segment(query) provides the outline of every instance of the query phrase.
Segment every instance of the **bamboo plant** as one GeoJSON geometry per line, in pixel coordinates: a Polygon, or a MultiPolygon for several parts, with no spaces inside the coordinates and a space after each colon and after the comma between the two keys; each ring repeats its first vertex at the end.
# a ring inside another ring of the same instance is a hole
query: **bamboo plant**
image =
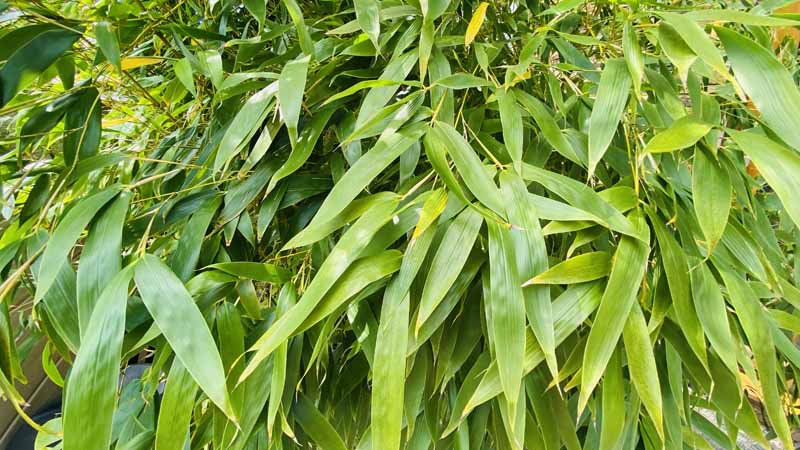
{"type": "Polygon", "coordinates": [[[739,433],[766,447],[792,448],[799,410],[800,265],[795,257],[800,234],[800,101],[797,34],[800,15],[781,10],[793,1],[681,1],[243,0],[0,0],[0,213],[0,392],[39,433],[38,444],[71,450],[293,449],[633,449],[736,448],[739,433]],[[27,380],[21,363],[37,357],[53,382],[63,386],[63,415],[45,424],[33,421],[17,388],[27,380]],[[120,387],[120,373],[134,362],[150,364],[141,378],[120,387]]]}

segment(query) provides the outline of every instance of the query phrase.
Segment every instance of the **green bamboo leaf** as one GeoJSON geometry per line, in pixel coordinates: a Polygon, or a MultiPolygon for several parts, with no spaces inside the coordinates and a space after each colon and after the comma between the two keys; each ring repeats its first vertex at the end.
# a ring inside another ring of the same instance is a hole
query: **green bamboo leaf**
{"type": "Polygon", "coordinates": [[[199,386],[212,402],[232,420],[236,422],[236,417],[231,405],[221,359],[207,325],[194,301],[181,282],[169,268],[156,256],[148,254],[136,265],[134,278],[142,300],[159,328],[166,338],[176,355],[199,386]]]}
{"type": "Polygon", "coordinates": [[[503,137],[506,148],[511,157],[514,168],[519,174],[522,169],[521,165],[522,161],[523,143],[523,129],[521,113],[513,91],[502,89],[496,89],[496,93],[503,132],[503,137]]]}
{"type": "Polygon", "coordinates": [[[655,231],[661,254],[662,261],[677,319],[690,346],[704,366],[707,366],[706,345],[701,326],[690,295],[689,267],[686,254],[680,245],[670,233],[662,222],[654,215],[650,215],[651,222],[655,231]]]}
{"type": "Polygon", "coordinates": [[[210,265],[207,268],[215,269],[245,279],[254,280],[272,283],[282,283],[288,281],[290,274],[287,270],[274,264],[242,261],[230,262],[218,263],[210,265]]]}
{"type": "Polygon", "coordinates": [[[795,152],[773,141],[765,136],[750,132],[741,132],[733,130],[727,130],[740,149],[751,158],[764,178],[778,196],[787,212],[796,225],[800,225],[800,204],[797,200],[795,195],[800,187],[800,178],[794,176],[796,170],[800,170],[800,156],[795,152]]]}
{"type": "Polygon", "coordinates": [[[719,51],[712,41],[707,33],[695,21],[691,19],[685,14],[679,14],[668,12],[658,13],[672,28],[682,39],[685,44],[710,67],[716,71],[726,79],[731,78],[726,65],[719,51]]]}
{"type": "Polygon", "coordinates": [[[330,221],[347,207],[350,203],[375,177],[395,160],[413,144],[421,139],[428,128],[423,124],[419,124],[397,132],[390,132],[382,135],[371,149],[358,160],[336,184],[328,195],[309,226],[310,227],[330,221]]]}
{"type": "Polygon", "coordinates": [[[508,405],[507,412],[510,418],[510,423],[515,423],[516,407],[523,374],[523,362],[525,350],[525,302],[520,284],[514,246],[509,231],[495,223],[487,222],[489,234],[490,288],[490,296],[486,302],[491,312],[491,330],[493,330],[494,344],[496,349],[495,357],[505,398],[508,405]]]}
{"type": "Polygon", "coordinates": [[[282,1],[288,12],[294,25],[302,51],[307,55],[314,55],[314,42],[311,37],[303,16],[302,10],[295,0],[282,0],[282,1]]]}
{"type": "Polygon", "coordinates": [[[242,150],[259,126],[265,120],[269,108],[278,90],[278,84],[274,82],[248,98],[228,127],[220,142],[214,163],[214,171],[220,170],[235,156],[242,150]]]}
{"type": "MultiPolygon", "coordinates": [[[[272,369],[270,389],[270,396],[271,400],[268,405],[267,418],[267,431],[270,438],[272,437],[273,429],[278,412],[281,405],[281,401],[285,387],[287,372],[288,342],[284,342],[276,349],[272,369]]],[[[282,316],[296,304],[297,298],[297,294],[293,285],[287,283],[281,290],[279,294],[276,310],[276,319],[282,316]]]]}
{"type": "Polygon", "coordinates": [[[322,264],[298,303],[285,316],[270,327],[251,347],[249,351],[255,352],[240,378],[240,382],[252,374],[258,364],[271,354],[278,346],[292,335],[314,310],[324,296],[353,262],[371,242],[376,232],[392,218],[398,199],[393,197],[375,205],[355,222],[343,235],[322,264]]]}
{"type": "Polygon", "coordinates": [[[48,291],[55,281],[62,266],[67,263],[67,256],[83,231],[100,209],[114,197],[120,190],[120,186],[113,186],[91,196],[84,198],[68,211],[53,232],[42,255],[39,267],[36,291],[34,302],[40,301],[48,291]]]}
{"type": "Polygon", "coordinates": [[[300,141],[294,146],[290,155],[285,161],[283,165],[276,171],[270,180],[265,193],[268,194],[274,189],[278,182],[291,175],[306,163],[326,125],[335,110],[331,108],[327,108],[317,113],[312,120],[303,130],[300,137],[300,141]]]}
{"type": "Polygon", "coordinates": [[[102,292],[111,280],[122,268],[121,247],[124,221],[127,213],[130,196],[128,193],[122,193],[101,213],[90,227],[87,238],[82,251],[77,273],[76,284],[78,313],[81,335],[85,335],[92,311],[102,292]]]}
{"type": "MultiPolygon", "coordinates": [[[[590,395],[599,381],[619,339],[632,306],[635,302],[638,289],[645,272],[647,260],[650,250],[649,245],[625,235],[621,240],[615,253],[610,276],[592,327],[588,336],[583,362],[578,410],[583,410],[590,395]]],[[[630,217],[638,235],[649,241],[649,229],[641,212],[635,210],[630,217]]]]}
{"type": "Polygon", "coordinates": [[[380,6],[378,0],[354,0],[354,5],[357,21],[361,29],[370,39],[376,49],[380,49],[379,39],[380,31],[380,6]]]}
{"type": "Polygon", "coordinates": [[[367,80],[359,82],[344,90],[335,94],[324,101],[321,106],[324,106],[342,98],[345,98],[362,90],[377,87],[395,86],[402,83],[400,81],[376,79],[377,80],[367,80]]]}
{"type": "Polygon", "coordinates": [[[434,82],[434,85],[443,87],[448,89],[457,90],[491,86],[491,84],[488,80],[466,73],[460,72],[440,78],[434,82]]]}
{"type": "Polygon", "coordinates": [[[631,87],[631,78],[623,59],[612,59],[607,61],[599,83],[596,100],[590,119],[588,137],[588,166],[590,178],[592,176],[597,165],[602,159],[615,134],[625,108],[631,87]]]}
{"type": "Polygon", "coordinates": [[[114,276],[103,290],[88,322],[81,346],[71,370],[64,397],[64,448],[68,450],[79,450],[106,449],[111,445],[112,431],[112,421],[114,414],[123,336],[125,332],[126,303],[128,295],[128,287],[133,275],[133,267],[129,266],[114,276]]]}
{"type": "MultiPolygon", "coordinates": [[[[21,90],[27,87],[36,78],[29,75],[38,74],[49,67],[81,37],[79,30],[68,29],[54,26],[40,27],[33,25],[24,28],[29,35],[29,39],[22,39],[15,42],[7,42],[3,45],[9,53],[3,58],[5,62],[0,71],[0,87],[2,91],[0,98],[0,107],[5,106],[21,90]]],[[[16,41],[21,36],[14,36],[16,41]]]]}
{"type": "Polygon", "coordinates": [[[488,174],[475,151],[463,137],[449,124],[442,122],[437,122],[435,126],[429,130],[426,136],[426,143],[430,138],[431,146],[439,146],[445,148],[452,158],[459,173],[463,178],[465,183],[470,190],[481,203],[498,214],[502,215],[505,209],[497,187],[492,179],[488,174]]]}
{"type": "Polygon", "coordinates": [[[447,192],[443,189],[436,189],[426,198],[421,208],[419,220],[412,236],[412,241],[424,234],[442,213],[445,209],[447,204],[448,198],[447,192]]]}
{"type": "Polygon", "coordinates": [[[726,270],[720,270],[731,301],[754,356],[762,392],[764,405],[771,424],[784,447],[789,448],[793,446],[790,430],[783,408],[775,374],[776,366],[776,356],[768,319],[764,313],[764,307],[759,302],[749,286],[737,275],[726,270]]]}
{"type": "Polygon", "coordinates": [[[182,450],[189,436],[191,418],[195,403],[195,399],[198,387],[191,375],[181,363],[179,359],[175,357],[167,377],[164,392],[159,411],[155,439],[155,450],[182,450]]]}
{"type": "Polygon", "coordinates": [[[433,313],[456,280],[468,258],[483,222],[482,216],[470,208],[465,208],[448,227],[431,263],[431,269],[425,282],[420,301],[420,306],[415,327],[415,334],[419,334],[420,329],[425,322],[433,313]]]}
{"type": "Polygon", "coordinates": [[[401,441],[403,410],[403,400],[405,393],[406,351],[408,337],[410,302],[409,289],[421,266],[433,240],[435,229],[430,227],[410,242],[401,262],[400,271],[390,283],[384,294],[384,299],[377,333],[373,367],[371,428],[374,448],[383,448],[389,450],[396,450],[400,448],[401,441]]]}
{"type": "Polygon", "coordinates": [[[695,214],[706,241],[709,255],[722,237],[726,227],[731,207],[732,186],[728,173],[719,162],[711,158],[704,149],[698,147],[695,151],[692,179],[692,189],[695,214]]]}
{"type": "Polygon", "coordinates": [[[190,62],[186,57],[178,60],[173,63],[173,69],[177,78],[181,83],[193,96],[197,96],[197,92],[193,76],[193,71],[190,62]]]}
{"type": "Polygon", "coordinates": [[[296,248],[312,244],[321,240],[335,231],[354,221],[375,205],[393,198],[396,194],[389,192],[380,192],[375,194],[362,197],[354,200],[347,205],[338,215],[327,221],[323,222],[318,220],[314,220],[299,233],[292,238],[284,247],[284,249],[296,248]]]}
{"type": "Polygon", "coordinates": [[[297,329],[296,332],[302,332],[339,310],[360,292],[369,286],[387,277],[397,271],[400,267],[402,255],[398,250],[388,250],[375,255],[362,258],[352,264],[323,298],[312,312],[297,329]]]}
{"type": "Polygon", "coordinates": [[[516,98],[526,110],[534,119],[546,141],[558,152],[563,156],[576,163],[582,165],[586,163],[581,160],[565,137],[554,118],[544,103],[523,91],[515,89],[514,92],[516,98]]]}
{"type": "Polygon", "coordinates": [[[177,246],[169,258],[169,265],[178,277],[184,282],[188,281],[193,275],[198,263],[201,251],[201,247],[206,236],[206,232],[213,218],[220,206],[221,200],[218,196],[214,196],[206,201],[192,216],[187,223],[178,242],[177,246]]]}
{"type": "Polygon", "coordinates": [[[692,293],[698,318],[712,347],[729,370],[734,374],[738,373],[738,364],[736,358],[736,346],[731,333],[724,299],[719,286],[710,271],[705,262],[701,262],[690,272],[692,293]]]}
{"type": "MultiPolygon", "coordinates": [[[[528,249],[524,251],[514,251],[518,278],[521,282],[532,273],[536,273],[546,270],[548,264],[546,246],[535,208],[530,200],[525,182],[517,175],[507,171],[500,174],[501,194],[508,200],[507,217],[512,226],[509,232],[510,242],[515,249],[528,249]]],[[[528,286],[522,285],[526,314],[536,338],[545,353],[549,369],[554,376],[558,372],[555,351],[552,310],[549,286],[528,286]]]]}
{"type": "Polygon", "coordinates": [[[266,15],[266,1],[262,0],[244,0],[243,3],[247,9],[253,16],[257,21],[259,25],[259,29],[262,28],[265,21],[266,15]]]}
{"type": "Polygon", "coordinates": [[[676,68],[680,79],[683,85],[686,85],[690,68],[699,57],[693,50],[683,39],[676,29],[669,22],[660,22],[658,28],[658,40],[664,53],[670,61],[676,68]]]}
{"type": "Polygon", "coordinates": [[[800,147],[800,138],[796,131],[800,126],[800,91],[790,75],[779,60],[768,50],[738,33],[727,29],[715,28],[725,49],[736,79],[755,105],[765,122],[781,139],[794,148],[800,147]]]}
{"type": "Polygon", "coordinates": [[[595,280],[606,277],[611,272],[612,262],[611,255],[603,251],[598,251],[582,254],[566,260],[537,275],[524,283],[524,285],[543,284],[575,284],[595,280]]]}
{"type": "Polygon", "coordinates": [[[623,330],[623,339],[628,363],[628,367],[632,383],[636,389],[640,398],[652,420],[659,435],[663,439],[664,435],[662,395],[653,349],[644,316],[638,303],[634,302],[623,330]]]}
{"type": "Polygon", "coordinates": [[[297,128],[306,82],[308,68],[311,56],[307,55],[289,62],[285,65],[278,81],[278,90],[277,94],[280,108],[281,117],[287,128],[289,134],[290,142],[293,148],[298,144],[297,128]]]}
{"type": "Polygon", "coordinates": [[[730,22],[753,26],[797,26],[800,22],[794,19],[764,15],[746,11],[730,9],[712,9],[701,9],[689,11],[685,14],[686,17],[699,22],[730,22]]]}
{"type": "Polygon", "coordinates": [[[707,134],[711,130],[712,126],[699,120],[692,116],[686,116],[677,120],[668,128],[660,132],[650,139],[644,149],[646,152],[655,153],[669,152],[689,147],[695,144],[707,134]]]}
{"type": "Polygon", "coordinates": [[[300,426],[321,450],[347,450],[345,443],[325,417],[307,397],[301,393],[292,409],[296,419],[300,426]]]}
{"type": "Polygon", "coordinates": [[[121,68],[120,51],[116,35],[109,22],[105,21],[100,21],[95,23],[94,28],[96,40],[101,51],[108,61],[120,71],[122,70],[121,68]]]}
{"type": "Polygon", "coordinates": [[[621,353],[618,348],[612,355],[604,374],[602,384],[602,417],[599,446],[599,450],[610,450],[619,448],[619,444],[624,432],[626,412],[625,405],[625,388],[622,370],[622,362],[621,353]]]}
{"type": "Polygon", "coordinates": [[[538,183],[565,200],[571,205],[586,212],[595,218],[590,220],[595,220],[602,225],[629,236],[644,240],[638,233],[642,230],[637,230],[630,221],[589,187],[575,180],[553,172],[535,167],[527,164],[523,164],[522,178],[538,183]]]}
{"type": "Polygon", "coordinates": [[[641,85],[644,74],[644,56],[641,50],[637,33],[633,30],[631,22],[626,21],[623,28],[623,51],[625,59],[632,81],[634,91],[638,99],[641,98],[641,85]]]}

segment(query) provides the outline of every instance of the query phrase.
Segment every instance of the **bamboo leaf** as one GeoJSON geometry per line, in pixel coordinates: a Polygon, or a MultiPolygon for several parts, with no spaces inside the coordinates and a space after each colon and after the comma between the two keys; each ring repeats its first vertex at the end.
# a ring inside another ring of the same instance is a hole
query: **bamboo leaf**
{"type": "Polygon", "coordinates": [[[721,238],[727,225],[731,204],[732,187],[728,173],[719,162],[715,161],[701,148],[697,148],[695,152],[692,180],[692,191],[694,195],[694,210],[701,229],[706,239],[709,254],[711,254],[714,248],[721,238]]]}
{"type": "Polygon", "coordinates": [[[483,24],[489,4],[488,2],[481,2],[473,13],[464,36],[464,45],[469,46],[474,40],[483,24]]]}
{"type": "Polygon", "coordinates": [[[566,260],[537,275],[524,283],[524,285],[543,284],[575,284],[595,280],[606,277],[611,272],[612,262],[611,256],[607,252],[599,251],[582,254],[566,260]]]}
{"type": "Polygon", "coordinates": [[[788,72],[770,51],[738,33],[727,29],[717,28],[716,30],[723,44],[736,79],[755,105],[766,123],[781,139],[794,148],[800,147],[800,139],[796,132],[800,124],[800,92],[788,72]]]}
{"type": "Polygon", "coordinates": [[[677,120],[668,128],[660,132],[650,139],[645,147],[645,151],[652,153],[657,153],[668,152],[685,148],[692,146],[705,136],[712,128],[711,124],[704,123],[691,116],[686,116],[677,120]]]}
{"type": "Polygon", "coordinates": [[[147,254],[136,266],[134,277],[143,302],[182,364],[209,399],[232,420],[237,421],[231,404],[221,360],[208,327],[194,301],[181,282],[169,268],[155,256],[147,254]]]}
{"type": "Polygon", "coordinates": [[[631,79],[624,61],[620,59],[607,60],[601,77],[594,108],[592,110],[589,127],[588,166],[590,177],[594,172],[597,165],[603,157],[615,134],[627,102],[631,85],[631,79]]]}
{"type": "MultiPolygon", "coordinates": [[[[590,330],[586,345],[583,362],[579,403],[579,410],[583,410],[590,395],[599,381],[621,335],[631,307],[635,303],[639,285],[646,269],[647,258],[650,250],[647,244],[627,236],[622,238],[615,254],[609,279],[595,318],[595,324],[590,330]]],[[[649,237],[649,230],[642,214],[637,211],[631,213],[632,222],[640,236],[649,237]]]]}
{"type": "Polygon", "coordinates": [[[107,449],[111,443],[113,414],[115,408],[119,366],[120,362],[126,313],[125,308],[128,295],[128,286],[133,275],[133,267],[129,266],[114,276],[103,290],[97,302],[86,327],[81,346],[74,362],[65,394],[63,423],[65,436],[64,448],[68,450],[76,449],[107,449]],[[81,381],[87,379],[92,380],[90,384],[81,381]]]}
{"type": "Polygon", "coordinates": [[[519,280],[514,247],[508,230],[488,221],[490,274],[490,296],[487,300],[487,306],[491,312],[491,323],[496,351],[495,356],[505,399],[508,405],[507,412],[510,418],[510,423],[515,423],[516,409],[523,373],[523,358],[525,350],[525,303],[519,280]]]}

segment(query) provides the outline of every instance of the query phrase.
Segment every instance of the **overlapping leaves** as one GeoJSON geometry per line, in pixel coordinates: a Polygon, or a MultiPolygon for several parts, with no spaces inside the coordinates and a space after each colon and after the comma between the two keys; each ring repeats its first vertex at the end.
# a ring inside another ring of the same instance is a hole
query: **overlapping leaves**
{"type": "Polygon", "coordinates": [[[41,339],[72,367],[66,379],[63,415],[40,432],[62,428],[64,448],[259,448],[386,449],[465,448],[534,449],[735,448],[738,430],[765,446],[772,437],[789,449],[797,425],[798,311],[800,307],[795,250],[800,219],[796,122],[800,118],[797,42],[779,39],[800,20],[771,11],[787,2],[766,2],[748,11],[738,3],[669,6],[631,2],[502,2],[359,0],[350,3],[174,2],[148,0],[84,6],[78,2],[0,2],[4,30],[0,31],[0,113],[10,125],[0,145],[4,203],[0,256],[0,389],[19,410],[24,348],[41,339]],[[142,378],[119,388],[117,374],[133,360],[150,364],[142,378]],[[715,422],[699,412],[715,411],[715,422]]]}

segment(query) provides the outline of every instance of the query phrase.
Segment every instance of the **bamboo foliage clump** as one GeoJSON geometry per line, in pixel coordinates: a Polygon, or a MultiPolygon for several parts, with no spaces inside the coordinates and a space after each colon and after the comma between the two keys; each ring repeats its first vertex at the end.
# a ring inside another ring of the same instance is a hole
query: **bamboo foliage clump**
{"type": "Polygon", "coordinates": [[[798,423],[800,272],[795,256],[800,220],[800,98],[796,33],[800,16],[779,10],[790,1],[738,2],[539,1],[367,0],[310,2],[250,0],[20,1],[0,1],[0,114],[7,130],[0,142],[3,199],[0,244],[0,391],[30,423],[18,386],[27,380],[21,368],[35,343],[45,341],[44,370],[64,387],[63,416],[37,427],[40,439],[70,450],[125,449],[569,449],[736,448],[737,432],[768,448],[771,441],[789,449],[798,423]],[[120,371],[136,361],[150,364],[143,377],[120,387],[120,371]],[[56,358],[70,366],[63,381],[55,366],[56,358]]]}

